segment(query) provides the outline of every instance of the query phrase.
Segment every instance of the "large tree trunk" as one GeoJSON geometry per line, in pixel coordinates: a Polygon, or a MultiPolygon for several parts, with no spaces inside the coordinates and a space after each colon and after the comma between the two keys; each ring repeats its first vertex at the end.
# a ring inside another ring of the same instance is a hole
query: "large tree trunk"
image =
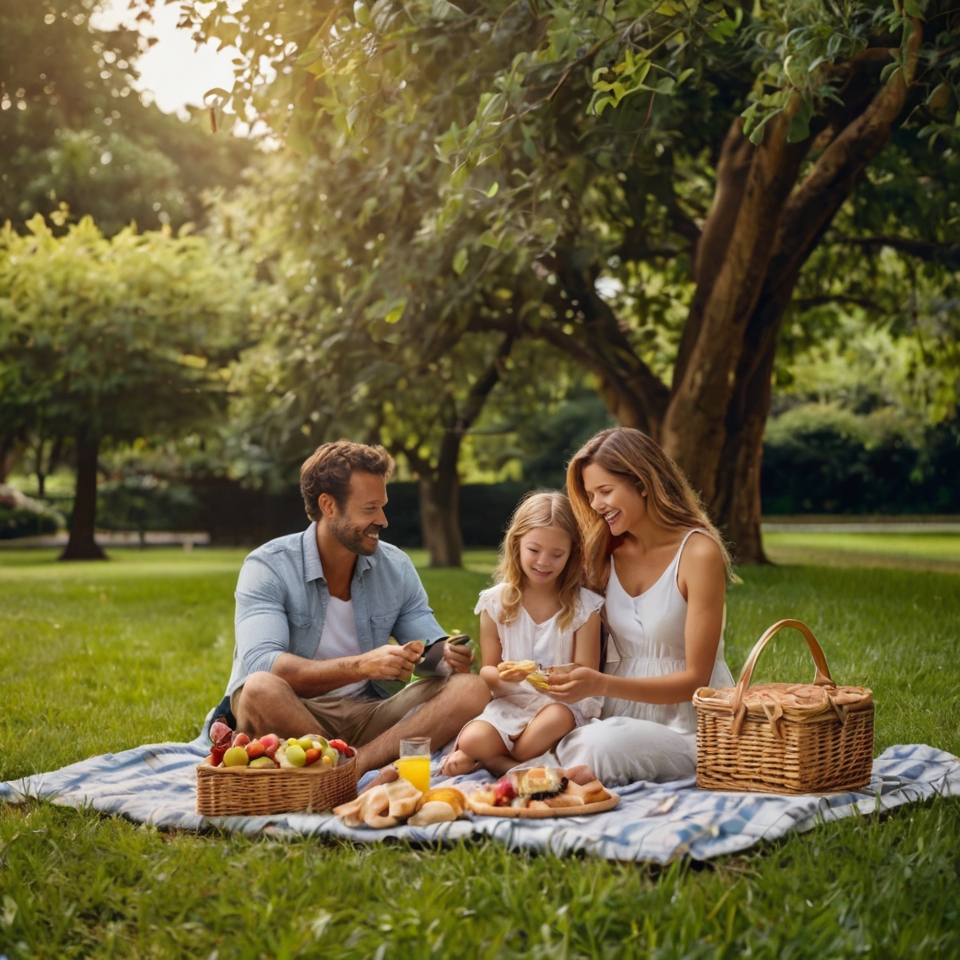
{"type": "Polygon", "coordinates": [[[80,427],[77,436],[77,470],[76,491],[68,543],[59,560],[104,560],[107,556],[95,541],[97,469],[99,438],[86,427],[80,427]]]}
{"type": "Polygon", "coordinates": [[[419,492],[421,527],[424,544],[430,555],[430,566],[435,567],[460,567],[462,563],[462,538],[459,521],[459,480],[457,464],[462,435],[448,433],[441,447],[441,456],[436,470],[419,478],[419,492]]]}
{"type": "Polygon", "coordinates": [[[687,475],[741,562],[765,562],[761,533],[760,471],[764,429],[769,410],[777,336],[802,268],[870,162],[883,147],[904,106],[915,68],[922,27],[917,21],[907,45],[904,67],[877,91],[872,74],[859,63],[847,64],[842,108],[831,108],[803,143],[788,144],[786,135],[796,103],[768,123],[760,146],[749,144],[739,119],[732,124],[720,154],[713,205],[696,245],[695,275],[696,289],[679,349],[671,391],[659,390],[655,377],[639,359],[605,304],[598,304],[582,291],[589,284],[563,265],[562,251],[558,253],[557,273],[569,299],[555,307],[579,306],[581,322],[572,334],[558,325],[545,324],[538,333],[573,355],[598,375],[601,394],[621,424],[639,427],[656,438],[687,475]],[[801,165],[815,142],[820,153],[801,178],[801,165]]]}

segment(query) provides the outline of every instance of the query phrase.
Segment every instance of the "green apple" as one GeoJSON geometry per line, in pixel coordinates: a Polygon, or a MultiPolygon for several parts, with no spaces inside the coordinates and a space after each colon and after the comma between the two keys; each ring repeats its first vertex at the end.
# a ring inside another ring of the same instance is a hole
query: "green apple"
{"type": "Polygon", "coordinates": [[[301,767],[305,766],[306,760],[306,754],[302,747],[298,744],[294,744],[287,747],[285,754],[286,758],[294,767],[301,767]]]}
{"type": "Polygon", "coordinates": [[[242,745],[229,748],[224,754],[223,759],[224,766],[247,766],[250,758],[242,745]]]}
{"type": "Polygon", "coordinates": [[[275,768],[276,764],[274,760],[266,756],[261,756],[249,762],[249,767],[252,769],[275,768]]]}
{"type": "Polygon", "coordinates": [[[296,741],[301,748],[305,751],[313,748],[313,738],[309,736],[303,736],[296,741]]]}

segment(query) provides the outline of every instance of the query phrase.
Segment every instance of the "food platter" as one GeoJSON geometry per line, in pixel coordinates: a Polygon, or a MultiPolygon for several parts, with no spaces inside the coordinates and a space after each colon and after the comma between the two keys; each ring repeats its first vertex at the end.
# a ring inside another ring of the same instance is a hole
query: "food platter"
{"type": "Polygon", "coordinates": [[[477,815],[507,818],[534,819],[568,817],[576,817],[604,812],[613,809],[619,804],[620,798],[618,794],[611,794],[607,799],[585,804],[575,807],[570,806],[542,809],[532,809],[509,806],[495,806],[468,801],[470,809],[477,815]]]}

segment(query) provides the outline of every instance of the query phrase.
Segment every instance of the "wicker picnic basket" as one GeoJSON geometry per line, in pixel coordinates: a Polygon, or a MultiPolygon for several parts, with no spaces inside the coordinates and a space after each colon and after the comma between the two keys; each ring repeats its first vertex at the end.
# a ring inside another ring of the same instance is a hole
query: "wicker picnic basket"
{"type": "Polygon", "coordinates": [[[704,789],[798,794],[861,790],[869,781],[872,769],[874,708],[871,691],[862,687],[836,685],[830,675],[822,649],[805,623],[787,618],[771,626],[757,642],[745,664],[735,688],[699,688],[692,700],[697,713],[697,786],[704,789]],[[817,669],[812,684],[768,683],[749,686],[758,657],[773,636],[786,626],[796,629],[805,637],[817,669]]]}
{"type": "Polygon", "coordinates": [[[357,770],[355,758],[350,758],[332,770],[320,769],[319,765],[295,769],[278,768],[254,769],[247,767],[214,767],[205,762],[197,767],[197,813],[209,817],[270,815],[291,812],[312,812],[328,810],[357,797],[357,770]]]}

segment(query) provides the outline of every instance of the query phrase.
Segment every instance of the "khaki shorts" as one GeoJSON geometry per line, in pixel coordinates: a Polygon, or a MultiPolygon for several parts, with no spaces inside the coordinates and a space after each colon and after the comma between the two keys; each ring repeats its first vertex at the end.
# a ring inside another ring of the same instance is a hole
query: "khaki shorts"
{"type": "MultiPolygon", "coordinates": [[[[324,696],[300,699],[318,722],[318,732],[328,739],[339,738],[356,747],[365,745],[398,723],[408,714],[430,700],[440,692],[447,681],[447,677],[430,677],[417,680],[409,684],[396,694],[386,699],[359,699],[324,696]]],[[[235,715],[242,686],[234,691],[231,697],[231,708],[235,715]]]]}

